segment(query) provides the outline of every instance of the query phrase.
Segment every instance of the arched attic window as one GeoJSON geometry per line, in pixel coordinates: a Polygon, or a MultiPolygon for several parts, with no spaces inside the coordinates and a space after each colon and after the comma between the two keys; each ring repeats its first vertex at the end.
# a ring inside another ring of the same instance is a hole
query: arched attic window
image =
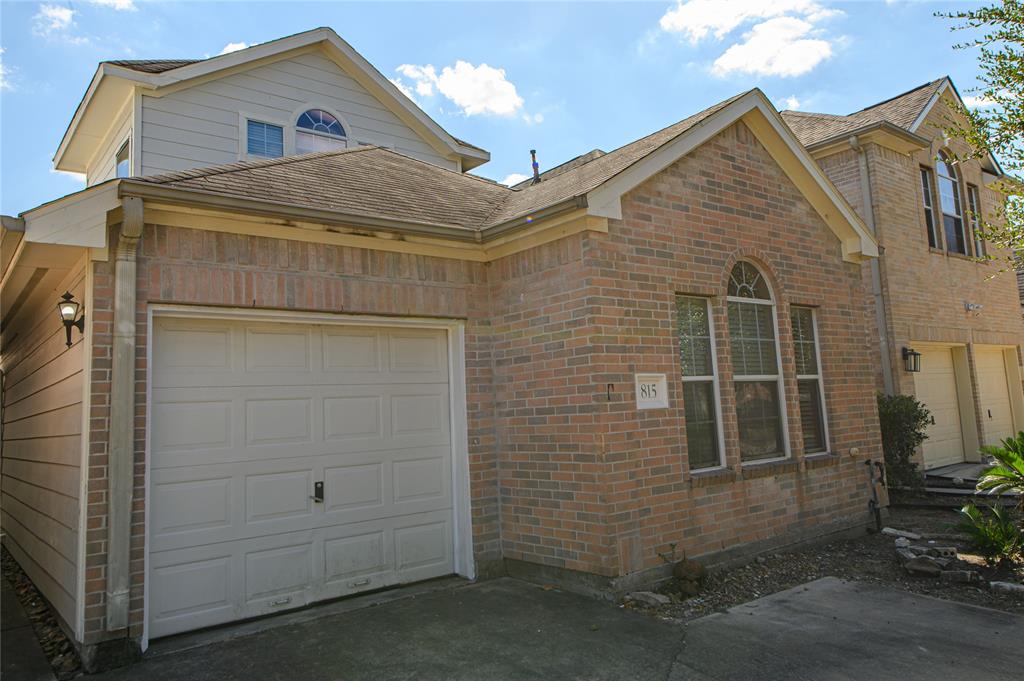
{"type": "Polygon", "coordinates": [[[330,113],[321,109],[310,109],[299,115],[296,124],[295,143],[296,153],[301,154],[322,151],[327,151],[346,147],[346,132],[337,118],[330,113]]]}

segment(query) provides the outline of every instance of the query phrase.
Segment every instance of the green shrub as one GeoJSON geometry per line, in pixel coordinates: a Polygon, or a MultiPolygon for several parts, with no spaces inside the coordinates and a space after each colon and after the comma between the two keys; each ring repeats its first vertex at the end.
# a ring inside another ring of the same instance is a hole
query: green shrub
{"type": "Polygon", "coordinates": [[[1011,562],[1018,558],[1024,548],[1024,539],[1021,530],[1003,506],[995,506],[989,509],[989,514],[985,513],[971,502],[960,509],[961,521],[958,528],[970,536],[972,545],[984,558],[989,565],[1011,562]]]}
{"type": "Polygon", "coordinates": [[[911,460],[916,450],[926,438],[925,430],[930,418],[930,412],[914,396],[904,395],[890,395],[878,394],[877,399],[883,449],[886,467],[886,474],[888,485],[918,488],[922,485],[922,477],[917,464],[911,460]]]}
{"type": "Polygon", "coordinates": [[[984,470],[976,485],[976,489],[993,494],[1012,493],[1018,493],[1018,507],[1024,512],[1024,431],[1020,431],[1017,436],[1004,439],[1001,446],[985,446],[981,448],[981,452],[995,458],[996,464],[984,470]]]}

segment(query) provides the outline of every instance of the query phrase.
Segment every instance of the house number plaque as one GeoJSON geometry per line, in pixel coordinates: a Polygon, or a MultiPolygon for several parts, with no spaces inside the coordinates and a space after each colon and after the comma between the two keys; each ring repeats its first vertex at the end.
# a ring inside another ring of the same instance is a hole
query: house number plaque
{"type": "Polygon", "coordinates": [[[665,374],[635,374],[636,390],[636,401],[637,409],[647,409],[668,408],[668,403],[667,379],[665,374]]]}

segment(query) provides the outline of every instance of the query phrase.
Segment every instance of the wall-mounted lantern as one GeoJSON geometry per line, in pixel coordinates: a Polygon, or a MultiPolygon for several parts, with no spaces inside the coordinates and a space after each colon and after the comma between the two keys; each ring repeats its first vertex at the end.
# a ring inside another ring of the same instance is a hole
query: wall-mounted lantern
{"type": "Polygon", "coordinates": [[[58,311],[66,332],[66,341],[67,347],[71,347],[72,343],[72,327],[77,327],[80,332],[84,334],[85,317],[84,313],[79,317],[80,303],[74,300],[74,296],[69,292],[64,293],[57,305],[58,311]]]}
{"type": "Polygon", "coordinates": [[[902,350],[902,358],[904,362],[905,370],[908,372],[921,372],[921,354],[911,348],[903,347],[902,350]]]}

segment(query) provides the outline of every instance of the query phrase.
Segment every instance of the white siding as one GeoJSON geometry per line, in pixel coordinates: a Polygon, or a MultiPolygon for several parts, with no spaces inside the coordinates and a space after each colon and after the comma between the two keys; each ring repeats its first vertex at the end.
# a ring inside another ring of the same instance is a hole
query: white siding
{"type": "Polygon", "coordinates": [[[142,95],[142,174],[150,174],[239,161],[241,115],[246,114],[267,122],[285,125],[286,150],[293,145],[293,117],[305,107],[323,107],[341,115],[351,142],[378,144],[457,171],[457,163],[440,155],[417,134],[332,61],[318,53],[306,53],[190,87],[161,97],[142,95]]]}
{"type": "MultiPolygon", "coordinates": [[[[66,348],[64,329],[58,321],[55,304],[30,313],[24,309],[4,331],[3,373],[3,446],[0,461],[0,518],[5,536],[3,543],[68,625],[75,626],[79,562],[78,546],[82,444],[84,343],[76,329],[72,348],[66,348]]],[[[60,285],[60,291],[68,289],[80,300],[84,300],[84,259],[60,285]]]]}
{"type": "Polygon", "coordinates": [[[101,147],[88,166],[86,176],[86,186],[91,186],[115,177],[116,173],[115,155],[132,132],[132,101],[130,97],[118,115],[101,147]]]}

